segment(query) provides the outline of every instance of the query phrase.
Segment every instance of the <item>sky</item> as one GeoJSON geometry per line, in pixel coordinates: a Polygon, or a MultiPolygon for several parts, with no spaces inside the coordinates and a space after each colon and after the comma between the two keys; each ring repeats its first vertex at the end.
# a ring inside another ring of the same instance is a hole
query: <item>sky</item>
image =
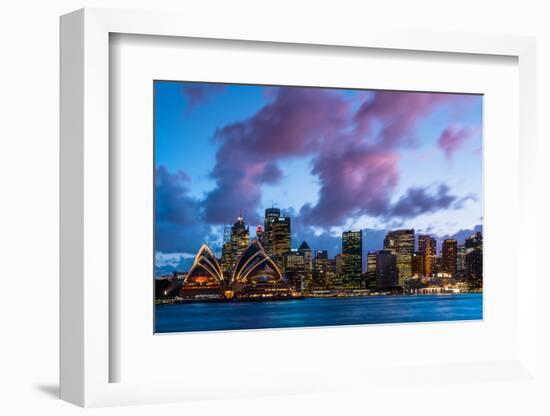
{"type": "Polygon", "coordinates": [[[155,81],[155,261],[158,274],[187,269],[201,244],[205,242],[220,255],[224,224],[233,224],[241,211],[254,236],[257,224],[263,224],[264,208],[275,206],[292,219],[292,247],[297,248],[304,239],[313,250],[327,249],[332,257],[341,250],[341,233],[350,229],[363,229],[363,251],[381,249],[384,236],[389,229],[414,228],[417,233],[431,234],[439,240],[453,237],[461,241],[476,230],[481,230],[482,220],[482,95],[271,86],[155,81]]]}

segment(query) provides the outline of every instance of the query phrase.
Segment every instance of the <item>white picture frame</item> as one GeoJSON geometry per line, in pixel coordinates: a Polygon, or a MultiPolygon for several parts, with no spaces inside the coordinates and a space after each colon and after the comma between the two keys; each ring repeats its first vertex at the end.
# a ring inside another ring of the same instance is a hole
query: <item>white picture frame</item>
{"type": "Polygon", "coordinates": [[[110,364],[117,359],[110,347],[110,311],[113,307],[109,277],[112,266],[109,249],[110,233],[110,172],[113,168],[109,152],[109,80],[109,36],[114,33],[125,34],[236,40],[255,42],[276,42],[284,44],[329,45],[336,47],[373,48],[459,54],[503,55],[517,58],[519,63],[520,211],[515,221],[522,229],[518,244],[518,260],[529,284],[517,292],[519,340],[516,356],[497,362],[480,362],[457,365],[451,362],[419,367],[406,372],[414,378],[432,379],[444,369],[455,379],[479,383],[478,373],[500,375],[507,379],[521,380],[536,377],[536,304],[535,300],[537,272],[531,242],[536,241],[536,192],[531,180],[535,167],[535,42],[533,38],[503,35],[384,31],[354,28],[336,33],[321,27],[305,31],[297,27],[260,24],[244,19],[239,23],[221,20],[207,27],[189,15],[99,9],[83,9],[61,17],[61,331],[60,348],[61,398],[82,407],[178,401],[215,397],[236,397],[249,395],[333,391],[348,387],[343,378],[349,378],[357,386],[404,376],[397,370],[371,369],[368,374],[349,369],[332,370],[322,383],[311,374],[271,374],[273,384],[282,387],[275,389],[250,382],[245,393],[236,389],[223,389],[222,383],[212,382],[212,390],[205,391],[196,380],[130,382],[111,382],[110,364]]]}

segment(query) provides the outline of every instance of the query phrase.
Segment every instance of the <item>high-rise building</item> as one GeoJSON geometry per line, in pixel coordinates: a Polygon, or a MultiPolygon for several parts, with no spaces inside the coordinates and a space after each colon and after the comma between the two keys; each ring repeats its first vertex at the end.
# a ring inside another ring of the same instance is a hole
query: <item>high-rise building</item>
{"type": "Polygon", "coordinates": [[[437,250],[437,244],[436,239],[428,235],[418,235],[418,252],[423,255],[424,263],[424,276],[431,276],[435,269],[435,265],[437,250]]]}
{"type": "Polygon", "coordinates": [[[342,276],[342,284],[347,288],[357,289],[361,288],[362,260],[362,230],[355,231],[351,230],[343,233],[342,238],[343,271],[342,276]]]}
{"type": "Polygon", "coordinates": [[[333,289],[337,287],[338,287],[338,281],[336,275],[336,260],[334,259],[329,259],[328,262],[328,270],[325,276],[325,285],[327,289],[333,289]]]}
{"type": "Polygon", "coordinates": [[[389,251],[396,256],[398,275],[398,281],[400,286],[402,286],[405,279],[412,276],[412,263],[415,245],[415,236],[414,229],[403,229],[389,232],[384,240],[384,249],[389,251]]]}
{"type": "Polygon", "coordinates": [[[268,208],[265,210],[264,227],[264,247],[266,251],[270,256],[274,254],[272,252],[273,238],[273,227],[275,223],[281,215],[280,209],[276,208],[268,208]]]}
{"type": "Polygon", "coordinates": [[[465,241],[464,245],[466,250],[466,254],[467,254],[476,249],[482,249],[483,242],[482,233],[480,232],[475,232],[474,234],[469,237],[465,239],[465,241]]]}
{"type": "Polygon", "coordinates": [[[333,287],[336,288],[340,288],[342,287],[343,265],[343,255],[339,252],[335,257],[335,276],[333,280],[333,287]]]}
{"type": "Polygon", "coordinates": [[[392,254],[391,250],[381,250],[377,252],[376,259],[376,284],[377,288],[383,289],[387,289],[394,288],[398,285],[397,264],[397,260],[396,255],[392,254]]]}
{"type": "Polygon", "coordinates": [[[231,241],[232,263],[232,269],[237,261],[248,246],[249,242],[249,227],[245,225],[244,218],[240,214],[231,230],[231,241]]]}
{"type": "Polygon", "coordinates": [[[343,257],[341,253],[339,253],[335,256],[335,260],[336,274],[338,275],[342,275],[343,271],[343,257]]]}
{"type": "Polygon", "coordinates": [[[483,258],[482,249],[477,248],[469,252],[466,256],[466,275],[469,280],[477,280],[482,281],[483,262],[483,258]]]}
{"type": "Polygon", "coordinates": [[[277,221],[273,224],[273,235],[272,246],[274,256],[282,257],[283,254],[291,250],[291,222],[290,217],[279,217],[277,221]]]}
{"type": "Polygon", "coordinates": [[[231,226],[226,224],[224,227],[223,242],[229,242],[231,239],[231,232],[232,228],[231,226]]]}
{"type": "Polygon", "coordinates": [[[221,265],[224,275],[227,279],[230,275],[232,271],[233,265],[233,253],[231,240],[223,242],[222,252],[221,265]]]}
{"type": "Polygon", "coordinates": [[[284,254],[283,260],[284,272],[286,276],[289,286],[295,290],[300,291],[305,290],[304,286],[306,277],[306,266],[304,256],[303,254],[296,250],[292,250],[284,254]]]}
{"type": "Polygon", "coordinates": [[[462,244],[457,246],[457,273],[461,278],[464,277],[466,270],[466,249],[465,245],[462,244]]]}
{"type": "Polygon", "coordinates": [[[329,271],[329,261],[328,254],[327,250],[317,250],[315,253],[314,265],[313,270],[313,280],[314,288],[318,289],[326,287],[327,279],[327,274],[329,271]]]}
{"type": "Polygon", "coordinates": [[[412,275],[418,277],[427,275],[425,273],[425,261],[424,256],[421,252],[417,251],[413,254],[412,269],[412,275]]]}
{"type": "Polygon", "coordinates": [[[466,267],[466,277],[470,280],[476,282],[472,287],[480,288],[482,287],[483,261],[483,238],[481,232],[476,232],[475,234],[465,239],[465,245],[466,255],[465,259],[466,267]]]}
{"type": "Polygon", "coordinates": [[[264,223],[265,227],[264,238],[264,246],[266,251],[275,261],[282,269],[283,255],[291,250],[291,222],[290,217],[281,216],[281,211],[277,208],[268,208],[265,212],[265,218],[264,223]]]}
{"type": "Polygon", "coordinates": [[[367,287],[371,288],[376,287],[376,274],[377,256],[377,252],[375,251],[369,251],[367,255],[367,287]]]}
{"type": "Polygon", "coordinates": [[[442,250],[442,272],[446,273],[454,277],[456,276],[457,266],[457,240],[451,239],[447,239],[443,241],[442,250]]]}
{"type": "Polygon", "coordinates": [[[313,266],[312,251],[306,241],[303,241],[298,249],[298,253],[302,255],[304,259],[304,265],[305,273],[302,286],[304,290],[312,290],[313,280],[312,274],[313,272],[313,266]]]}

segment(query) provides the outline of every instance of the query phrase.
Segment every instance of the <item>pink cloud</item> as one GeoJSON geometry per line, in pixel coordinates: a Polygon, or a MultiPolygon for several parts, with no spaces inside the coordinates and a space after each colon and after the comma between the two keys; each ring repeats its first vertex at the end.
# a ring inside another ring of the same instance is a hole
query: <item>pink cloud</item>
{"type": "Polygon", "coordinates": [[[438,146],[444,153],[448,160],[452,159],[454,153],[460,149],[467,140],[471,139],[474,135],[478,133],[479,129],[471,126],[467,126],[451,125],[444,129],[439,138],[438,142],[438,146]]]}
{"type": "Polygon", "coordinates": [[[413,133],[419,121],[433,113],[439,106],[464,102],[468,97],[446,94],[377,91],[363,96],[364,102],[357,111],[353,110],[351,103],[335,90],[312,88],[275,88],[270,90],[270,101],[251,118],[221,127],[214,135],[220,143],[212,176],[216,181],[216,188],[205,197],[204,206],[206,220],[211,223],[227,222],[228,216],[242,211],[251,222],[260,220],[256,217],[261,199],[261,189],[263,184],[276,184],[283,176],[278,164],[282,160],[293,157],[314,156],[311,174],[318,176],[320,186],[319,198],[316,204],[301,207],[299,221],[312,225],[329,226],[341,224],[352,215],[387,216],[391,211],[391,197],[399,182],[399,151],[401,147],[414,145],[413,133]]]}
{"type": "Polygon", "coordinates": [[[429,115],[443,104],[463,105],[472,99],[471,96],[437,93],[419,93],[388,91],[378,91],[371,100],[365,101],[354,116],[358,133],[372,138],[378,125],[380,129],[375,138],[384,146],[391,146],[409,144],[413,139],[412,133],[418,122],[429,115]]]}

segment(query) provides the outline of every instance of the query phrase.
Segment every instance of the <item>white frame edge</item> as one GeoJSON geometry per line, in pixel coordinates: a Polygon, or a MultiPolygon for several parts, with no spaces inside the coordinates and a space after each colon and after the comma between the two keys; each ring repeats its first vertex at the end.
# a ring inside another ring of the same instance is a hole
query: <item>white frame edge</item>
{"type": "MultiPolygon", "coordinates": [[[[529,37],[482,34],[397,31],[380,31],[351,27],[344,32],[332,33],[325,27],[305,30],[286,25],[284,31],[274,25],[247,19],[245,24],[236,25],[228,19],[210,16],[215,22],[207,26],[194,16],[169,13],[96,9],[81,9],[60,18],[60,251],[60,397],[81,407],[173,401],[195,398],[179,394],[175,397],[174,390],[164,385],[157,387],[109,383],[109,82],[109,33],[115,33],[208,38],[322,45],[515,56],[519,59],[520,77],[520,117],[521,211],[521,246],[533,243],[536,239],[536,190],[532,179],[535,175],[536,147],[536,117],[535,38],[529,37]]],[[[518,288],[520,314],[533,324],[521,327],[520,362],[534,376],[536,367],[536,273],[536,258],[525,258],[523,250],[520,259],[528,283],[518,288]]]]}

